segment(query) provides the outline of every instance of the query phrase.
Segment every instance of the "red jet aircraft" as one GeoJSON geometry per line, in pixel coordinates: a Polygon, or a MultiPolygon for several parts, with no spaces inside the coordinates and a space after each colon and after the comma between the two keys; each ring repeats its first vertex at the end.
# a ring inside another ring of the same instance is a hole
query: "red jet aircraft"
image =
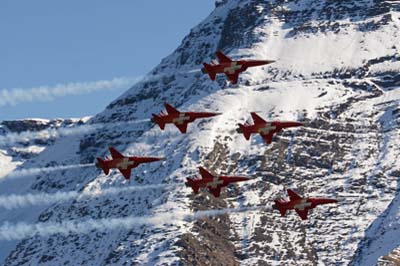
{"type": "Polygon", "coordinates": [[[199,112],[181,112],[176,109],[167,103],[164,103],[165,107],[168,113],[166,114],[162,112],[158,115],[156,114],[152,114],[153,118],[150,120],[158,125],[163,131],[165,127],[165,124],[170,123],[174,124],[180,131],[182,133],[186,133],[188,124],[199,118],[207,118],[222,114],[221,113],[199,112]]]}
{"type": "Polygon", "coordinates": [[[303,126],[303,124],[299,122],[293,122],[289,121],[285,122],[281,121],[276,121],[268,122],[263,119],[254,112],[251,112],[251,114],[254,124],[252,125],[247,122],[243,125],[244,124],[238,124],[240,128],[237,128],[237,132],[243,134],[247,141],[250,139],[251,134],[259,133],[268,145],[272,142],[273,135],[281,131],[285,128],[303,126]]]}
{"type": "Polygon", "coordinates": [[[279,199],[275,200],[275,204],[272,207],[279,210],[281,214],[281,216],[285,216],[287,210],[291,210],[294,209],[301,218],[302,220],[306,220],[309,210],[314,208],[318,205],[333,203],[337,203],[337,200],[333,199],[323,198],[303,198],[288,188],[287,192],[291,201],[284,201],[279,199]]]}
{"type": "Polygon", "coordinates": [[[219,197],[221,192],[221,188],[227,186],[231,183],[250,180],[253,178],[238,176],[214,176],[203,167],[199,167],[200,175],[201,173],[201,178],[187,178],[185,185],[192,188],[195,194],[197,194],[200,188],[207,188],[215,197],[219,197]]]}
{"type": "Polygon", "coordinates": [[[97,159],[96,167],[100,168],[104,171],[105,175],[108,175],[111,168],[115,168],[119,170],[125,178],[125,179],[130,180],[131,173],[131,169],[138,167],[142,163],[148,163],[163,160],[165,159],[161,157],[127,157],[118,152],[115,148],[111,147],[110,146],[109,150],[111,154],[111,159],[106,158],[105,160],[98,158],[97,159]]]}
{"type": "Polygon", "coordinates": [[[232,84],[236,84],[238,80],[239,73],[246,71],[248,67],[260,66],[276,62],[271,60],[238,60],[236,61],[232,60],[220,51],[215,53],[219,62],[211,62],[211,64],[203,63],[204,67],[201,69],[204,74],[208,74],[211,80],[215,80],[217,73],[224,73],[232,84]]]}

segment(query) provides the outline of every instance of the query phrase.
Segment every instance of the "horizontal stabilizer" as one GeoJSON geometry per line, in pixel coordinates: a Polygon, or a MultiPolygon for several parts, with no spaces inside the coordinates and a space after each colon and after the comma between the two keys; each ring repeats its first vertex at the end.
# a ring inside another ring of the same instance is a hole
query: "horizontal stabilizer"
{"type": "Polygon", "coordinates": [[[152,114],[153,118],[152,121],[158,125],[159,125],[159,126],[161,130],[164,130],[165,126],[165,121],[164,123],[162,119],[159,115],[155,114],[152,114]]]}
{"type": "Polygon", "coordinates": [[[246,126],[242,124],[239,123],[238,126],[239,126],[239,130],[237,130],[238,132],[243,134],[246,140],[249,140],[251,136],[251,132],[248,131],[250,130],[247,130],[246,126]]]}
{"type": "Polygon", "coordinates": [[[213,66],[206,63],[203,63],[204,67],[202,70],[202,72],[208,74],[211,80],[214,81],[216,77],[216,73],[213,68],[213,66]]]}
{"type": "Polygon", "coordinates": [[[283,205],[280,200],[275,200],[274,203],[275,201],[275,205],[273,207],[274,209],[278,209],[281,215],[281,216],[285,216],[287,211],[287,210],[283,205]]]}
{"type": "Polygon", "coordinates": [[[102,169],[105,175],[108,175],[110,170],[110,168],[108,168],[104,160],[100,158],[97,158],[97,161],[96,166],[102,169]]]}

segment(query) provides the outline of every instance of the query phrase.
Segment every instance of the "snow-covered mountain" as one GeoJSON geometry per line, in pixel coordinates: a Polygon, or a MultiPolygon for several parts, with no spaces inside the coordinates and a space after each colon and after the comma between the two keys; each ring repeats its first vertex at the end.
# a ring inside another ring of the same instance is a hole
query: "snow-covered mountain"
{"type": "Polygon", "coordinates": [[[0,177],[4,177],[13,171],[18,166],[22,165],[25,161],[34,159],[34,157],[53,144],[58,136],[57,131],[61,128],[73,128],[76,126],[82,125],[88,121],[89,117],[81,119],[54,119],[50,120],[46,119],[27,119],[21,120],[1,121],[0,126],[0,177]],[[31,135],[36,135],[37,137],[32,138],[31,135]]]}
{"type": "Polygon", "coordinates": [[[337,197],[341,204],[318,207],[307,221],[302,221],[293,213],[281,218],[278,212],[264,211],[233,213],[191,221],[177,220],[154,223],[104,231],[90,230],[81,233],[38,235],[19,241],[0,240],[0,257],[5,265],[374,265],[380,260],[383,266],[388,262],[382,257],[400,246],[400,198],[398,194],[400,173],[399,155],[400,89],[400,60],[399,49],[400,5],[399,1],[367,0],[240,0],[219,0],[213,13],[189,33],[180,46],[149,73],[147,77],[110,104],[103,112],[90,119],[87,124],[109,124],[85,136],[69,135],[57,139],[33,158],[25,161],[18,168],[36,168],[51,165],[87,164],[107,154],[107,147],[113,145],[126,154],[166,156],[166,161],[139,167],[133,171],[131,187],[165,183],[164,187],[103,197],[100,191],[112,187],[127,187],[118,171],[106,176],[94,168],[80,168],[42,174],[21,179],[3,180],[0,190],[1,195],[67,191],[97,191],[98,197],[82,197],[51,205],[0,211],[0,221],[12,223],[24,221],[28,224],[73,221],[78,224],[89,220],[152,215],[159,217],[177,211],[192,211],[271,204],[272,199],[285,196],[285,189],[290,187],[305,195],[337,197]],[[238,85],[232,86],[220,75],[215,83],[200,72],[201,63],[210,61],[218,48],[234,58],[271,59],[277,62],[267,66],[251,69],[241,75],[238,85]],[[194,197],[191,190],[183,185],[186,177],[196,174],[200,164],[218,173],[251,175],[256,179],[230,187],[217,199],[204,192],[194,197]],[[267,145],[256,135],[249,142],[236,132],[236,124],[248,119],[251,111],[259,111],[261,116],[270,119],[303,121],[307,126],[279,134],[271,145],[267,145]],[[172,125],[164,131],[144,120],[161,110],[163,102],[169,102],[182,110],[217,111],[224,115],[190,124],[188,134],[182,135],[172,125]]]}

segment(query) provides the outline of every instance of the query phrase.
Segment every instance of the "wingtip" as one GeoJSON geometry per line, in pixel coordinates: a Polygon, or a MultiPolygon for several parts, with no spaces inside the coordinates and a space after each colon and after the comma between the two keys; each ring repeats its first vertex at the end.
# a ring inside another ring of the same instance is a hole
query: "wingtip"
{"type": "Polygon", "coordinates": [[[252,115],[262,113],[262,111],[251,111],[250,114],[252,115]]]}

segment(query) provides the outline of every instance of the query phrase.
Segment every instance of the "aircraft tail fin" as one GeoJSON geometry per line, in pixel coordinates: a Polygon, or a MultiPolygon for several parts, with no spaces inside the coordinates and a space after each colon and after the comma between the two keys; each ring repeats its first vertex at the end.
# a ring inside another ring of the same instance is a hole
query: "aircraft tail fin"
{"type": "Polygon", "coordinates": [[[210,79],[214,81],[216,77],[216,73],[213,68],[212,65],[205,63],[203,63],[204,67],[203,69],[202,67],[202,72],[208,74],[210,78],[210,79]]]}
{"type": "Polygon", "coordinates": [[[238,123],[239,128],[238,132],[243,134],[246,140],[249,140],[251,135],[251,132],[248,131],[245,125],[239,123],[239,125],[238,123]]]}
{"type": "Polygon", "coordinates": [[[97,158],[97,161],[96,166],[102,169],[105,175],[108,175],[110,170],[110,169],[106,164],[104,160],[100,158],[97,158]]]}
{"type": "Polygon", "coordinates": [[[159,125],[159,126],[163,131],[165,127],[165,122],[163,122],[160,116],[156,114],[152,114],[153,118],[152,117],[152,121],[159,125]]]}
{"type": "Polygon", "coordinates": [[[285,208],[280,200],[275,200],[274,203],[275,201],[274,209],[278,209],[280,212],[281,216],[285,216],[286,214],[287,209],[285,208]]]}

